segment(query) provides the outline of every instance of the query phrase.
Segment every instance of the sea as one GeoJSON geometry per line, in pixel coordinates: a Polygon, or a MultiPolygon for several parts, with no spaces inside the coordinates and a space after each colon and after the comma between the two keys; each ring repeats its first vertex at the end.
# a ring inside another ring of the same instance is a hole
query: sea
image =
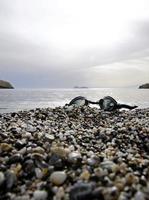
{"type": "Polygon", "coordinates": [[[58,89],[59,88],[55,89],[1,89],[0,92],[0,113],[7,113],[19,111],[24,110],[28,110],[38,108],[42,108],[63,106],[67,103],[69,103],[74,97],[79,96],[83,96],[87,98],[89,100],[96,101],[104,97],[105,96],[111,96],[116,99],[116,101],[120,103],[124,103],[132,105],[137,105],[139,109],[140,108],[149,108],[149,91],[148,89],[126,88],[62,88],[58,89]]]}

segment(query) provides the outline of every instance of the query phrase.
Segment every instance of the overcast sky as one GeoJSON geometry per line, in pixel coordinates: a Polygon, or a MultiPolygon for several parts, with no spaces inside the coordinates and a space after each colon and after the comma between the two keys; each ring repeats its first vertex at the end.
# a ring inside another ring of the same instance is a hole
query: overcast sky
{"type": "Polygon", "coordinates": [[[17,88],[37,87],[35,88],[71,87],[76,86],[101,87],[133,86],[149,82],[149,0],[0,0],[0,79],[10,81],[17,88]]]}

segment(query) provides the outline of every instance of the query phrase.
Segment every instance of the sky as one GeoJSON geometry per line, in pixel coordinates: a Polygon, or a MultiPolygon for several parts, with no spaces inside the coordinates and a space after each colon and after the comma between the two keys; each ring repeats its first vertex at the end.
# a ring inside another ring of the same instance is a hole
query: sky
{"type": "Polygon", "coordinates": [[[0,79],[9,81],[17,88],[70,88],[76,86],[99,87],[122,87],[137,86],[144,83],[149,82],[149,0],[12,0],[0,0],[0,79]]]}

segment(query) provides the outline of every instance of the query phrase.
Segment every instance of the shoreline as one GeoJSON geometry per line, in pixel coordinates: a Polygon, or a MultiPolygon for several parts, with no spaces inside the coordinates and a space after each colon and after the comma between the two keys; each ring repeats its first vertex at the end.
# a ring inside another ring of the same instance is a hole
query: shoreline
{"type": "Polygon", "coordinates": [[[65,107],[47,108],[38,108],[33,110],[8,113],[0,113],[0,195],[1,199],[20,200],[44,200],[48,199],[63,200],[82,200],[80,199],[93,200],[97,199],[106,200],[122,200],[126,199],[139,200],[137,199],[146,200],[149,194],[149,108],[139,109],[129,111],[105,112],[98,109],[85,106],[81,108],[75,108],[69,109],[65,107]]]}

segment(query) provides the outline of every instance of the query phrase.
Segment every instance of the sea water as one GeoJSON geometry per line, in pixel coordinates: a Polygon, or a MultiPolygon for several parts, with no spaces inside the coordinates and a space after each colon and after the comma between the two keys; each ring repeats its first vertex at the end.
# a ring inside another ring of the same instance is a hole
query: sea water
{"type": "Polygon", "coordinates": [[[84,96],[88,99],[94,101],[96,101],[105,96],[111,96],[116,99],[119,103],[124,103],[132,105],[138,105],[140,109],[141,108],[145,108],[149,107],[149,89],[125,88],[80,88],[74,89],[1,89],[0,92],[0,113],[5,113],[18,111],[23,110],[27,110],[37,108],[44,108],[49,107],[64,106],[65,104],[70,102],[70,100],[77,96],[84,96]]]}

